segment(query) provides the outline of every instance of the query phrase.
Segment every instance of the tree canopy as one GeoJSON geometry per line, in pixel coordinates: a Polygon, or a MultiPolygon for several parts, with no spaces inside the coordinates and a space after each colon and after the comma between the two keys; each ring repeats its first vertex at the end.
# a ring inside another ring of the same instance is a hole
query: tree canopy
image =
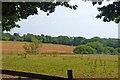
{"type": "Polygon", "coordinates": [[[2,14],[2,31],[9,31],[13,28],[16,27],[20,27],[16,22],[20,21],[22,19],[27,19],[28,16],[33,15],[37,15],[38,13],[38,8],[43,11],[47,13],[48,16],[50,12],[51,13],[54,12],[56,7],[59,6],[64,6],[68,8],[73,9],[75,10],[77,7],[77,5],[71,5],[67,3],[69,2],[3,2],[2,5],[2,11],[3,9],[2,14]]]}
{"type": "MultiPolygon", "coordinates": [[[[27,19],[28,16],[33,15],[37,15],[38,13],[38,9],[39,9],[47,13],[48,16],[49,14],[50,13],[55,12],[55,8],[58,6],[62,6],[72,9],[76,10],[78,6],[76,5],[71,5],[67,2],[56,2],[53,0],[51,1],[53,2],[2,2],[2,31],[9,31],[13,28],[17,27],[21,27],[16,23],[19,21],[23,19],[27,19]]],[[[120,19],[120,1],[118,2],[113,2],[113,3],[106,6],[104,6],[100,8],[97,9],[101,12],[95,17],[98,18],[103,19],[104,22],[108,22],[113,21],[117,23],[119,23],[120,19]]],[[[93,3],[94,6],[97,2],[94,2],[93,3]]],[[[102,2],[98,2],[99,3],[97,4],[102,4],[102,2]]]]}
{"type": "Polygon", "coordinates": [[[101,18],[99,19],[103,18],[103,21],[106,22],[114,21],[115,23],[119,23],[120,19],[120,1],[118,2],[113,2],[113,4],[110,4],[106,6],[104,6],[100,8],[97,9],[101,12],[95,17],[97,18],[101,18]]]}

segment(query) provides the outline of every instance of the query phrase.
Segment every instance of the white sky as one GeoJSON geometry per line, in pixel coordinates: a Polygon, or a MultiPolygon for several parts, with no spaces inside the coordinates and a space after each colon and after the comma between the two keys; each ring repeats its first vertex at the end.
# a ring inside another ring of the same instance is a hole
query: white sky
{"type": "MultiPolygon", "coordinates": [[[[39,15],[32,16],[28,17],[28,19],[27,20],[23,20],[19,22],[21,28],[16,28],[11,31],[12,35],[14,33],[18,33],[22,35],[25,34],[29,33],[36,34],[42,34],[54,36],[64,35],[71,36],[80,36],[84,37],[89,38],[96,36],[98,36],[102,38],[118,38],[118,24],[117,24],[113,22],[104,22],[100,19],[97,19],[95,18],[98,13],[97,7],[99,7],[99,5],[97,5],[93,6],[91,1],[87,2],[74,0],[69,3],[73,4],[77,4],[78,6],[77,10],[72,10],[68,8],[64,7],[60,7],[62,6],[56,8],[56,11],[48,16],[47,16],[45,12],[41,11],[39,11],[39,15]]],[[[104,2],[105,5],[109,3],[108,2],[104,2]]]]}

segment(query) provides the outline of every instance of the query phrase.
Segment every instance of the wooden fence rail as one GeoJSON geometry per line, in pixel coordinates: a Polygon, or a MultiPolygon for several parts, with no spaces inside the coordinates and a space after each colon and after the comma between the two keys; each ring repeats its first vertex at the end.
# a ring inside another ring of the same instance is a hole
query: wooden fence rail
{"type": "MultiPolygon", "coordinates": [[[[13,76],[29,77],[29,78],[33,78],[33,79],[41,79],[41,80],[69,80],[67,78],[57,77],[56,76],[42,75],[43,74],[27,73],[27,72],[11,71],[11,70],[0,70],[0,72],[2,72],[2,74],[12,75],[13,76]]],[[[20,78],[20,77],[19,77],[20,78]]],[[[20,79],[19,80],[20,80],[20,79]]],[[[22,79],[21,80],[22,80],[22,79]]]]}
{"type": "MultiPolygon", "coordinates": [[[[0,70],[0,74],[12,75],[13,76],[18,76],[18,79],[17,80],[30,80],[28,79],[23,79],[20,77],[25,77],[34,79],[45,80],[120,80],[119,78],[78,78],[74,79],[76,78],[73,79],[73,74],[72,70],[68,70],[67,72],[68,76],[68,78],[59,77],[46,75],[38,74],[32,73],[22,72],[18,71],[6,70],[0,70]]],[[[12,78],[14,79],[4,79],[4,78],[1,80],[15,80],[17,79],[12,78]]]]}

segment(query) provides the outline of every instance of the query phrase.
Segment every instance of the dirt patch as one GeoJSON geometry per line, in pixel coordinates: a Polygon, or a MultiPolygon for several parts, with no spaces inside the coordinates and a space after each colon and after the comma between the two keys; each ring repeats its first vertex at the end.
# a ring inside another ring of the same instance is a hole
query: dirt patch
{"type": "MultiPolygon", "coordinates": [[[[19,77],[19,76],[5,75],[5,74],[2,74],[2,80],[38,80],[39,79],[27,78],[27,77],[19,77]]],[[[40,79],[39,80],[40,80],[40,79]]]]}

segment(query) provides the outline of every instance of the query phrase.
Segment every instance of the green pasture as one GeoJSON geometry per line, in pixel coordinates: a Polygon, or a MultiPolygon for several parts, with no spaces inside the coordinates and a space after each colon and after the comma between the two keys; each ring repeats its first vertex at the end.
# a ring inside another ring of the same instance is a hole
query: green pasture
{"type": "Polygon", "coordinates": [[[117,78],[118,76],[118,56],[116,55],[100,55],[96,54],[80,55],[51,55],[45,54],[31,55],[27,55],[27,57],[25,58],[21,55],[13,54],[15,55],[11,54],[13,55],[3,55],[2,58],[2,63],[3,69],[13,70],[18,71],[28,72],[32,73],[43,74],[47,75],[63,77],[67,77],[67,70],[73,70],[74,79],[75,78],[108,78],[117,78]]]}

